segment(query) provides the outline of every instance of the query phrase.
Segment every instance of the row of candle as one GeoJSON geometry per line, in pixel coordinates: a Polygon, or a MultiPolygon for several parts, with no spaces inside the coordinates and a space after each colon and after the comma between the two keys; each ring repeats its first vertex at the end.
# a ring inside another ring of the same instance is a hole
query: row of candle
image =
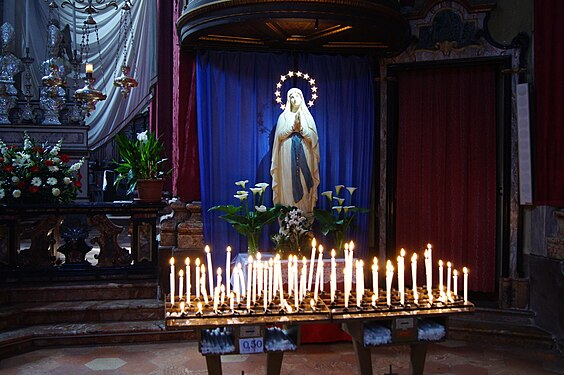
{"type": "MultiPolygon", "coordinates": [[[[198,301],[201,297],[207,306],[212,298],[214,311],[228,298],[232,307],[235,303],[240,304],[245,297],[247,311],[262,299],[265,311],[279,293],[280,308],[290,308],[292,302],[296,309],[304,300],[308,292],[313,292],[312,306],[316,303],[324,287],[324,272],[323,245],[317,246],[313,239],[310,261],[304,256],[300,263],[296,255],[289,256],[287,266],[287,296],[291,303],[286,302],[282,274],[282,263],[279,255],[266,261],[261,260],[261,254],[257,252],[256,259],[249,255],[247,263],[247,276],[246,281],[242,265],[239,261],[233,268],[233,277],[231,273],[231,247],[226,248],[226,282],[223,283],[221,266],[215,271],[216,281],[214,289],[214,275],[210,247],[205,247],[207,267],[197,258],[195,262],[195,297],[198,301]]],[[[359,308],[365,292],[364,279],[364,262],[360,259],[354,259],[354,242],[345,245],[344,256],[344,302],[346,309],[349,305],[353,281],[353,265],[355,278],[355,299],[359,308]]],[[[447,261],[447,283],[445,292],[443,283],[444,271],[443,262],[439,259],[439,300],[443,302],[453,301],[453,296],[458,296],[458,271],[452,269],[452,263],[447,261]],[[454,284],[451,290],[451,278],[454,284]]],[[[178,299],[190,305],[192,291],[190,258],[185,258],[186,271],[178,270],[179,284],[178,299]]],[[[401,249],[400,254],[397,258],[397,276],[399,297],[401,305],[405,305],[406,290],[405,283],[405,250],[401,249]]],[[[427,291],[429,303],[433,303],[432,284],[432,249],[429,244],[424,252],[427,291]]],[[[337,266],[334,249],[332,250],[330,269],[330,299],[334,303],[337,289],[337,266]]],[[[389,259],[386,264],[386,303],[391,306],[392,284],[394,280],[394,266],[389,259]]],[[[419,295],[417,287],[417,253],[411,256],[411,270],[412,288],[414,303],[418,304],[419,295]]],[[[378,258],[374,257],[372,267],[372,281],[373,305],[379,300],[378,271],[378,258]]],[[[170,303],[174,306],[176,294],[176,283],[175,260],[172,256],[170,262],[170,303]]],[[[468,302],[468,269],[464,266],[464,302],[468,302]]]]}

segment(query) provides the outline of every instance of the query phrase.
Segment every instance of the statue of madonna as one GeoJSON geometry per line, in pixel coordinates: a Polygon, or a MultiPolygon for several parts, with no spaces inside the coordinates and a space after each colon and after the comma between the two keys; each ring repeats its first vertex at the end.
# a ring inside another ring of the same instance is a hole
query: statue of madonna
{"type": "Polygon", "coordinates": [[[291,88],[287,93],[287,100],[285,108],[278,118],[272,150],[271,173],[272,179],[273,203],[300,208],[305,214],[311,214],[316,204],[318,195],[317,190],[319,183],[319,162],[320,158],[317,131],[315,122],[307,107],[301,90],[297,88],[291,88]]]}

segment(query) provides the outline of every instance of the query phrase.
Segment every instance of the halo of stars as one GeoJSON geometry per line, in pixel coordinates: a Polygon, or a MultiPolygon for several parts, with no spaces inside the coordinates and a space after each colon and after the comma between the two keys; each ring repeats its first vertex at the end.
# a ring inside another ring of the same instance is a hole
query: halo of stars
{"type": "Polygon", "coordinates": [[[307,107],[313,107],[314,103],[318,96],[317,91],[317,86],[315,86],[315,80],[309,74],[299,71],[295,72],[290,70],[287,74],[280,76],[280,81],[276,84],[275,99],[276,103],[280,104],[280,109],[284,110],[286,105],[283,102],[281,96],[281,89],[284,82],[289,78],[296,77],[301,78],[305,80],[309,83],[311,92],[312,93],[311,98],[307,103],[307,107]]]}

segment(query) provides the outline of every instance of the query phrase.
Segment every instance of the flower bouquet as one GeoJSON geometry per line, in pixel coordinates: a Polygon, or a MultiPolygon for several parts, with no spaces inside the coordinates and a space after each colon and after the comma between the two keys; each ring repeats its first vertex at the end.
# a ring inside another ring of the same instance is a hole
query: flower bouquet
{"type": "Polygon", "coordinates": [[[334,237],[335,243],[339,251],[343,250],[345,242],[345,237],[349,228],[354,224],[356,213],[365,213],[370,211],[366,208],[362,208],[351,205],[353,194],[357,188],[355,187],[346,187],[343,185],[335,185],[335,191],[326,191],[321,194],[329,200],[331,206],[329,210],[318,209],[314,209],[314,213],[315,219],[321,224],[321,231],[325,236],[331,233],[334,237]],[[348,194],[348,201],[349,205],[345,205],[346,198],[339,196],[344,187],[348,194]]]}
{"type": "Polygon", "coordinates": [[[0,139],[0,202],[13,203],[69,203],[76,199],[77,193],[81,188],[81,176],[79,170],[83,163],[84,159],[69,166],[70,156],[60,153],[62,142],[62,138],[53,147],[45,143],[40,144],[24,132],[23,141],[23,146],[7,145],[0,139]]]}
{"type": "Polygon", "coordinates": [[[313,236],[311,229],[312,222],[306,217],[301,209],[294,207],[290,207],[282,206],[280,213],[280,227],[279,232],[271,237],[275,245],[276,250],[281,254],[290,253],[297,253],[298,257],[300,257],[301,249],[308,248],[313,236]]]}
{"type": "MultiPolygon", "coordinates": [[[[231,224],[235,230],[248,239],[248,249],[249,255],[255,255],[258,250],[258,239],[263,227],[273,222],[278,216],[280,209],[279,205],[267,208],[264,204],[264,192],[269,185],[266,183],[257,183],[254,187],[248,188],[252,195],[252,202],[250,202],[248,190],[238,190],[234,197],[239,200],[240,205],[220,205],[210,208],[209,211],[220,211],[224,213],[221,218],[231,224]]],[[[246,189],[247,179],[234,183],[242,189],[246,189]]]]}

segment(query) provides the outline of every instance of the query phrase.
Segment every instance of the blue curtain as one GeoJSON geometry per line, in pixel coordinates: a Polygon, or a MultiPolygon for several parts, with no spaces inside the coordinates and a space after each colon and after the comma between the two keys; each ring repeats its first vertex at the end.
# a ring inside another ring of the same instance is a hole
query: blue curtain
{"type": "MultiPolygon", "coordinates": [[[[374,98],[371,59],[364,57],[301,55],[245,52],[207,51],[197,54],[197,103],[202,200],[205,242],[211,245],[214,256],[221,264],[227,245],[232,246],[234,253],[246,251],[247,243],[229,224],[219,218],[220,212],[207,212],[210,207],[220,204],[239,204],[233,196],[238,188],[235,181],[248,179],[251,185],[260,182],[271,183],[270,171],[271,149],[277,119],[281,111],[274,99],[275,84],[291,69],[306,72],[315,79],[319,97],[310,110],[316,121],[320,143],[320,193],[338,184],[359,187],[354,196],[354,204],[369,208],[372,178],[374,131],[374,98]]],[[[356,241],[359,252],[366,254],[368,214],[360,214],[357,221],[358,227],[351,237],[356,241]]],[[[303,78],[284,84],[281,90],[284,101],[287,90],[293,86],[301,88],[307,101],[311,94],[309,85],[303,78]]],[[[269,236],[277,232],[277,223],[263,231],[260,249],[273,249],[269,236]]],[[[317,207],[328,207],[327,200],[320,194],[317,207]]],[[[267,191],[267,204],[272,205],[270,187],[267,191]]],[[[320,239],[327,247],[332,245],[327,241],[320,239]]]]}

